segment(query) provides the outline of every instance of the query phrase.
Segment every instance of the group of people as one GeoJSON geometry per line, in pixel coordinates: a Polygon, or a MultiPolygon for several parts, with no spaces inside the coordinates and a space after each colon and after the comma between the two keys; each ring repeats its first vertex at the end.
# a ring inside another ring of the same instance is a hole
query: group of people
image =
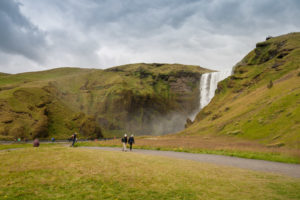
{"type": "MultiPolygon", "coordinates": [[[[127,142],[129,145],[130,151],[132,151],[132,146],[135,142],[133,133],[128,139],[127,134],[125,134],[123,138],[122,136],[121,142],[122,140],[123,148],[122,146],[122,151],[127,151],[127,142]]],[[[70,139],[72,142],[71,147],[75,147],[74,146],[77,141],[77,134],[75,131],[74,135],[73,133],[70,139]]],[[[33,146],[35,147],[39,147],[40,143],[38,139],[36,138],[33,142],[33,146]]],[[[51,138],[51,141],[53,142],[56,140],[53,138],[51,138]]]]}
{"type": "Polygon", "coordinates": [[[123,146],[122,151],[127,151],[127,142],[130,146],[130,151],[132,151],[132,146],[135,142],[134,140],[134,136],[132,135],[128,138],[127,139],[127,135],[126,133],[122,139],[121,139],[123,146]]]}
{"type": "MultiPolygon", "coordinates": [[[[132,146],[135,142],[133,133],[128,139],[127,134],[125,134],[123,138],[121,140],[123,145],[122,150],[123,151],[127,151],[127,143],[129,144],[130,150],[131,152],[132,150],[132,146]]],[[[71,147],[74,147],[74,145],[77,141],[77,134],[75,131],[74,135],[73,133],[70,139],[72,142],[71,147]]],[[[38,139],[36,138],[33,143],[34,148],[35,147],[39,147],[40,143],[38,139]]],[[[53,138],[51,138],[51,141],[53,142],[56,140],[53,138]]]]}
{"type": "MultiPolygon", "coordinates": [[[[127,135],[126,133],[122,139],[121,139],[123,146],[122,151],[127,151],[127,143],[129,144],[130,150],[131,152],[132,150],[132,146],[135,142],[133,133],[128,139],[127,135]]],[[[74,145],[77,141],[77,134],[76,132],[71,136],[72,144],[71,146],[74,147],[74,145]]]]}

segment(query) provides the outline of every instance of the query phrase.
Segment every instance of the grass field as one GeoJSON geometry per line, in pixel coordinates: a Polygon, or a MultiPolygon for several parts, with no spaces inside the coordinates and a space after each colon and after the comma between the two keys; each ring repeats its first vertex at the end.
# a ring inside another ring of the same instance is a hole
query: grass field
{"type": "Polygon", "coordinates": [[[300,180],[279,176],[226,167],[221,167],[189,161],[143,155],[132,153],[116,152],[53,146],[55,147],[27,148],[14,151],[4,151],[0,152],[1,163],[0,168],[0,199],[123,199],[235,199],[300,199],[300,180]]]}
{"type": "MultiPolygon", "coordinates": [[[[147,137],[136,137],[136,144],[134,144],[134,148],[143,149],[159,150],[172,151],[182,152],[199,153],[214,154],[232,156],[252,159],[256,159],[274,161],[288,163],[300,163],[300,151],[296,149],[290,149],[283,147],[268,147],[264,145],[260,144],[256,142],[248,141],[236,138],[231,138],[219,136],[218,137],[206,135],[207,136],[187,136],[169,135],[171,136],[147,137]]],[[[115,140],[111,140],[91,142],[83,142],[77,143],[77,146],[104,146],[121,147],[120,138],[115,140]]]]}
{"type": "MultiPolygon", "coordinates": [[[[9,143],[7,144],[0,144],[0,150],[12,149],[23,148],[29,148],[33,147],[33,144],[29,143],[9,143]]],[[[53,143],[41,143],[40,145],[44,147],[51,147],[56,146],[60,146],[63,144],[53,143]]]]}

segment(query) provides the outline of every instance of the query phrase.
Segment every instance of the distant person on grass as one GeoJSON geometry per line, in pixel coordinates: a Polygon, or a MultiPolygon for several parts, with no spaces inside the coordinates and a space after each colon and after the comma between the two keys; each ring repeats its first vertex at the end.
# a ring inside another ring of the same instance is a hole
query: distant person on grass
{"type": "Polygon", "coordinates": [[[72,136],[72,145],[70,146],[74,147],[74,145],[77,140],[77,136],[76,131],[72,136]]]}
{"type": "Polygon", "coordinates": [[[127,134],[125,134],[121,141],[122,141],[123,146],[122,151],[127,151],[127,148],[126,147],[128,139],[127,138],[127,134]]]}
{"type": "Polygon", "coordinates": [[[39,147],[40,143],[38,139],[36,138],[33,143],[33,147],[39,147]]]}
{"type": "Polygon", "coordinates": [[[129,137],[128,142],[130,146],[130,151],[132,151],[132,144],[134,144],[135,143],[133,134],[129,137]]]}

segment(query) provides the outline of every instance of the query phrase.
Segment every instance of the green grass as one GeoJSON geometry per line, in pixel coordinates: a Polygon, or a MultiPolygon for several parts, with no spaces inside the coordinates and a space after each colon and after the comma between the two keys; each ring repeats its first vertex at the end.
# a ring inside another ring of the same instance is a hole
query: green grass
{"type": "Polygon", "coordinates": [[[0,150],[12,149],[19,148],[26,148],[34,146],[31,144],[27,144],[21,143],[19,144],[1,144],[0,146],[0,150]]]}
{"type": "MultiPolygon", "coordinates": [[[[25,143],[17,143],[15,144],[0,144],[0,150],[12,149],[23,148],[32,148],[33,146],[33,144],[25,143]]],[[[45,147],[60,146],[63,144],[53,143],[40,143],[40,147],[38,148],[45,147]]]]}
{"type": "Polygon", "coordinates": [[[44,71],[32,72],[23,73],[17,74],[11,74],[3,76],[0,76],[1,77],[0,82],[0,87],[1,85],[14,84],[20,84],[29,83],[35,81],[42,81],[56,79],[67,76],[82,74],[89,72],[89,69],[74,68],[70,68],[66,67],[64,68],[58,68],[44,71]]]}
{"type": "MultiPolygon", "coordinates": [[[[300,158],[296,156],[287,155],[283,153],[273,152],[254,152],[250,151],[234,150],[216,150],[192,148],[183,148],[179,147],[177,148],[167,147],[163,147],[155,146],[157,147],[142,145],[133,145],[133,148],[137,149],[154,150],[166,151],[185,152],[189,153],[210,154],[221,155],[237,157],[251,159],[255,159],[271,161],[286,163],[294,163],[299,164],[300,162],[300,158]]],[[[122,148],[121,144],[117,145],[105,144],[97,142],[79,142],[75,145],[78,147],[83,146],[97,146],[118,147],[122,148]]]]}
{"type": "Polygon", "coordinates": [[[120,199],[124,200],[135,199],[187,199],[200,199],[204,200],[215,199],[245,199],[300,199],[300,180],[271,174],[254,172],[245,170],[181,160],[129,153],[119,152],[111,152],[86,149],[59,147],[50,148],[30,148],[7,152],[0,152],[1,163],[0,168],[0,199],[64,199],[120,199]]]}

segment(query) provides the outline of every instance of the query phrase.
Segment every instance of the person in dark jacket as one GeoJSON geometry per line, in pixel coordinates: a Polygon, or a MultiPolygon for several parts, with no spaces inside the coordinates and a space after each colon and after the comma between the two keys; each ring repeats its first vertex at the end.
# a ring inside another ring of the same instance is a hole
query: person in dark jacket
{"type": "Polygon", "coordinates": [[[77,139],[77,136],[76,131],[72,136],[72,145],[70,146],[74,147],[74,145],[77,139]]]}
{"type": "Polygon", "coordinates": [[[133,134],[129,137],[128,142],[130,146],[130,151],[132,151],[132,144],[134,144],[135,143],[133,134]]]}
{"type": "Polygon", "coordinates": [[[126,146],[128,141],[127,136],[127,135],[126,133],[122,139],[122,142],[123,146],[122,151],[127,151],[127,150],[126,146]]]}

